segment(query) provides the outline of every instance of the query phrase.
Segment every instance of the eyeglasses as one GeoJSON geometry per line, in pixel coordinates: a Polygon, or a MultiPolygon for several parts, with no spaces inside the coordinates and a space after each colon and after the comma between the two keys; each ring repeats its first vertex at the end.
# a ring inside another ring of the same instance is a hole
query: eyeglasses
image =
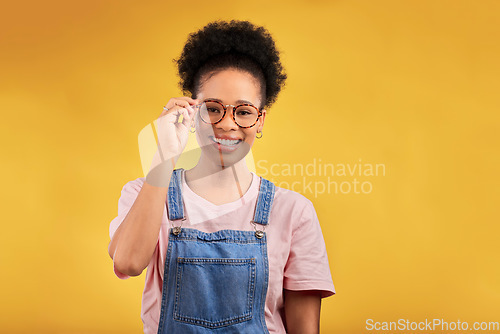
{"type": "Polygon", "coordinates": [[[256,106],[246,103],[235,106],[233,105],[224,105],[220,102],[215,100],[208,99],[197,105],[200,107],[199,112],[200,117],[205,123],[212,124],[217,124],[225,117],[227,110],[227,106],[231,107],[232,117],[235,123],[241,128],[249,128],[254,126],[257,122],[262,113],[256,106]]]}

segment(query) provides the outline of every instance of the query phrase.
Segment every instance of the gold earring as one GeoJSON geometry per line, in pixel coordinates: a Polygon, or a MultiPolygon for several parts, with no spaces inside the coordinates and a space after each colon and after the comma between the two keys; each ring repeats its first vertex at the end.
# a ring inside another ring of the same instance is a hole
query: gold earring
{"type": "Polygon", "coordinates": [[[257,140],[258,139],[262,138],[263,134],[262,130],[261,132],[256,132],[262,134],[260,136],[256,136],[257,140]]]}

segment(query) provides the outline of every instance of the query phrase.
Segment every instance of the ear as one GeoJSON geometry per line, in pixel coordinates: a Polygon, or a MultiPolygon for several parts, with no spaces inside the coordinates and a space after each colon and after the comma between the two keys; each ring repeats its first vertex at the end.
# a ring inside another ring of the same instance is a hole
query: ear
{"type": "Polygon", "coordinates": [[[262,109],[262,111],[261,109],[262,115],[259,120],[259,125],[257,129],[258,132],[261,132],[264,125],[265,119],[267,113],[266,109],[262,109]]]}

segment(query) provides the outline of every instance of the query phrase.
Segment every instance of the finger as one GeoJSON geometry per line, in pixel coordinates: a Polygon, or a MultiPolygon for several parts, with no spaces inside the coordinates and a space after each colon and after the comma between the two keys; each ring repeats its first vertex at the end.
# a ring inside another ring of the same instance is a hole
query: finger
{"type": "Polygon", "coordinates": [[[199,113],[200,108],[199,107],[195,107],[194,106],[193,111],[189,111],[189,119],[190,123],[192,123],[194,119],[195,118],[197,113],[199,113]]]}
{"type": "Polygon", "coordinates": [[[184,100],[188,102],[188,103],[192,105],[195,104],[199,103],[201,101],[198,99],[194,99],[190,97],[184,96],[180,96],[182,97],[178,97],[174,99],[184,100]]]}
{"type": "Polygon", "coordinates": [[[183,109],[179,109],[182,113],[183,118],[181,124],[186,127],[189,128],[189,127],[191,123],[191,118],[189,114],[189,110],[185,109],[187,108],[181,108],[183,109]]]}
{"type": "Polygon", "coordinates": [[[182,124],[184,124],[186,119],[190,118],[189,117],[189,111],[185,108],[180,108],[179,110],[179,114],[178,121],[180,117],[182,114],[182,124]]]}
{"type": "Polygon", "coordinates": [[[192,119],[191,114],[193,114],[188,111],[190,110],[184,109],[185,111],[184,115],[183,113],[183,118],[182,123],[184,126],[189,127],[191,126],[191,121],[192,119]]]}
{"type": "Polygon", "coordinates": [[[164,105],[163,110],[161,114],[160,117],[167,114],[172,113],[177,113],[178,110],[184,108],[180,103],[178,104],[174,104],[170,107],[169,108],[167,104],[165,107],[164,105]]]}
{"type": "Polygon", "coordinates": [[[164,116],[168,114],[172,114],[179,108],[181,107],[175,105],[171,107],[165,106],[164,106],[162,111],[159,117],[160,117],[164,116]]]}
{"type": "MultiPolygon", "coordinates": [[[[167,108],[171,108],[177,105],[184,107],[187,107],[191,105],[190,101],[186,100],[186,97],[181,97],[177,98],[171,98],[166,105],[167,108]]],[[[192,103],[193,105],[196,103],[192,103]]]]}
{"type": "Polygon", "coordinates": [[[158,117],[163,119],[166,121],[173,123],[178,123],[179,119],[179,117],[187,111],[186,109],[180,106],[176,105],[171,108],[167,110],[164,109],[160,116],[158,117]]]}
{"type": "Polygon", "coordinates": [[[184,108],[186,108],[191,110],[193,109],[189,103],[188,101],[184,100],[175,100],[174,103],[174,105],[180,106],[184,108]]]}

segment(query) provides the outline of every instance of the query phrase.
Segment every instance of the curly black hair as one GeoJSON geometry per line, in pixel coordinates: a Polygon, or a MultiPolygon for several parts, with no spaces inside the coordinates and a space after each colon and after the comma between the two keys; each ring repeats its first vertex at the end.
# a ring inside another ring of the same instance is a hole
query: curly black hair
{"type": "Polygon", "coordinates": [[[179,59],[172,59],[177,65],[180,78],[179,86],[185,94],[190,94],[194,99],[202,84],[202,79],[206,79],[204,75],[227,68],[235,68],[252,74],[261,84],[261,104],[260,108],[269,107],[275,102],[278,94],[284,86],[287,76],[280,60],[280,54],[270,33],[263,27],[254,25],[248,21],[232,20],[228,22],[217,20],[209,23],[199,31],[190,34],[179,59]]]}

